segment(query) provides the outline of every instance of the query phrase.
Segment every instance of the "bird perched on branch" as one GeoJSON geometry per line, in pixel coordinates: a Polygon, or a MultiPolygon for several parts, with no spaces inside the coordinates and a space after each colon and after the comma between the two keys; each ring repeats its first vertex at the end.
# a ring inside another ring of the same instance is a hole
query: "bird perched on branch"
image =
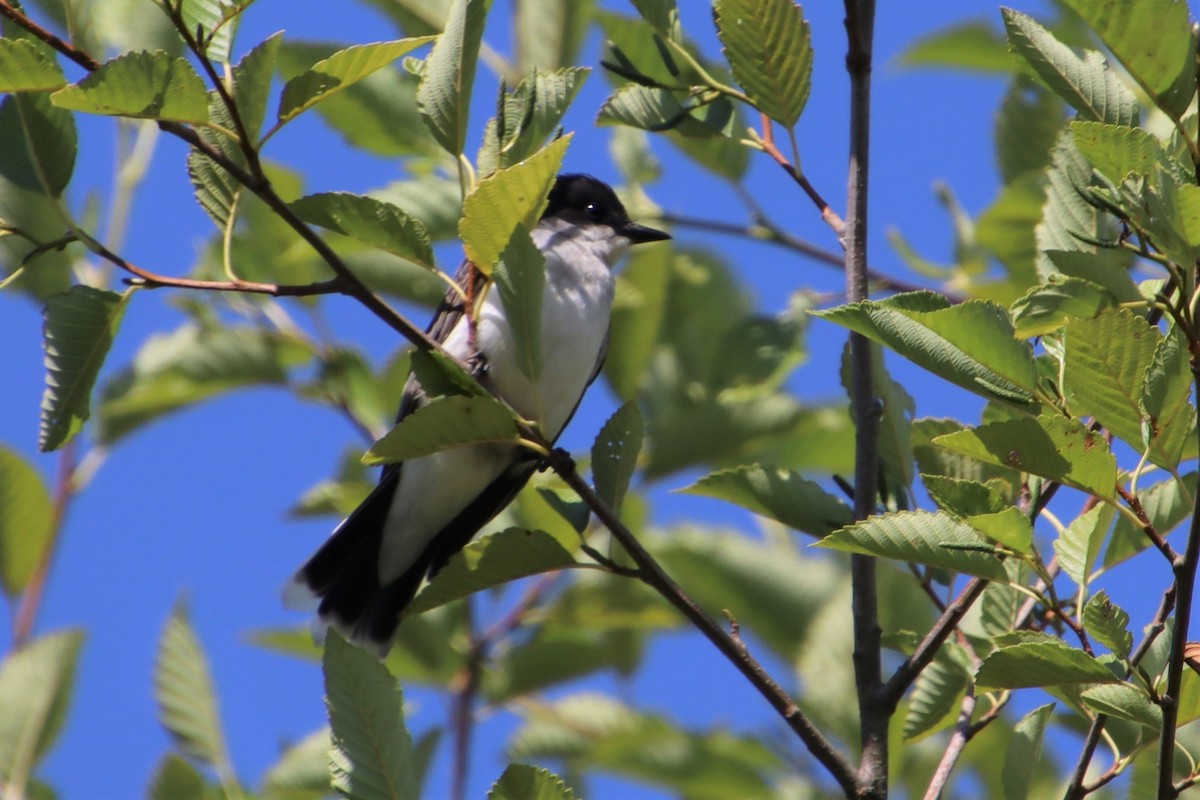
{"type": "MultiPolygon", "coordinates": [[[[425,577],[433,575],[485,525],[511,502],[539,465],[536,457],[512,444],[466,445],[386,466],[376,488],[296,574],[284,595],[287,604],[298,608],[316,603],[320,620],[381,657],[390,649],[401,613],[412,600],[425,577]]],[[[606,353],[614,288],[612,268],[631,245],[669,239],[669,234],[633,222],[610,186],[589,175],[565,174],[558,176],[531,239],[545,257],[545,283],[542,304],[540,378],[532,381],[519,366],[514,336],[498,291],[487,291],[474,324],[470,324],[463,299],[483,288],[483,277],[467,262],[456,277],[463,291],[448,292],[426,332],[460,361],[485,365],[488,380],[500,396],[523,417],[537,422],[549,441],[555,441],[575,411],[585,391],[598,374],[606,353]]],[[[410,376],[401,401],[398,419],[402,420],[426,402],[420,383],[410,376]]]]}

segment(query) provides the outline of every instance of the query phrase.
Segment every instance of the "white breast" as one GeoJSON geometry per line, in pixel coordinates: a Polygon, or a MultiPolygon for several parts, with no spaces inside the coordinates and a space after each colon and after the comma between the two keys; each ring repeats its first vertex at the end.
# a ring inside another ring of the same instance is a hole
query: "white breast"
{"type": "MultiPolygon", "coordinates": [[[[475,330],[475,346],[487,359],[488,375],[503,398],[524,417],[538,422],[548,437],[555,440],[578,403],[596,367],[608,333],[615,281],[605,257],[619,255],[599,248],[584,235],[569,239],[539,226],[533,233],[535,244],[547,254],[542,313],[542,370],[538,381],[529,380],[517,364],[513,338],[498,292],[493,288],[484,301],[475,330]]],[[[386,582],[400,575],[420,554],[435,535],[502,472],[515,455],[512,447],[468,446],[405,462],[396,494],[390,510],[379,562],[381,580],[386,582]]],[[[461,320],[443,344],[450,353],[463,360],[473,356],[465,320],[461,320]]]]}

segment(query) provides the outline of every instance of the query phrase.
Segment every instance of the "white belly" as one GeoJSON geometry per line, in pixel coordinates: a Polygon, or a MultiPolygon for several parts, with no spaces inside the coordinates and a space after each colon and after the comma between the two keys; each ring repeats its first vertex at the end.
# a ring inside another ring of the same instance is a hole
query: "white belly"
{"type": "MultiPolygon", "coordinates": [[[[599,259],[572,259],[577,266],[569,275],[563,263],[548,258],[542,312],[542,370],[538,381],[531,381],[518,367],[511,329],[504,315],[498,291],[492,288],[484,302],[475,330],[475,345],[487,360],[489,377],[502,397],[525,418],[536,421],[551,440],[556,439],[577,405],[595,369],[608,332],[614,283],[608,265],[599,259]]],[[[385,583],[401,575],[424,550],[433,537],[504,471],[516,452],[512,446],[466,446],[405,462],[389,514],[379,562],[380,578],[385,583]]],[[[469,346],[467,325],[462,319],[443,344],[449,352],[464,361],[474,355],[469,346]]]]}

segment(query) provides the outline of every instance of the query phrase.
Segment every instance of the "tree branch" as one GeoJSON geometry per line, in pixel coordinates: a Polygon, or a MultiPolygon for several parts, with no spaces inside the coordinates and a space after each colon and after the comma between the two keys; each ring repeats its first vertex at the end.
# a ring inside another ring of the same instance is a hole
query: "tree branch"
{"type": "Polygon", "coordinates": [[[782,717],[816,759],[821,763],[850,798],[858,792],[854,767],[833,746],[783,689],[776,683],[742,643],[736,640],[702,610],[662,568],[631,532],[579,474],[572,458],[562,450],[552,450],[548,460],[552,468],[588,505],[626,551],[639,569],[639,577],[678,610],[735,666],[782,717]]]}

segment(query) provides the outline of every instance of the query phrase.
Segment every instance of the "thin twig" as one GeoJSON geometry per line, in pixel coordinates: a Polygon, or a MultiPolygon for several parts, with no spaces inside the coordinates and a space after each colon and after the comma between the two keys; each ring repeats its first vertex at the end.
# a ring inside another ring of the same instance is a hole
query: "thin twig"
{"type": "Polygon", "coordinates": [[[1156,529],[1142,505],[1140,499],[1118,484],[1116,488],[1117,493],[1133,512],[1141,525],[1142,531],[1156,548],[1165,556],[1169,563],[1175,564],[1179,559],[1179,555],[1160,533],[1156,529]]]}
{"type": "MultiPolygon", "coordinates": [[[[805,256],[819,263],[836,268],[840,271],[845,269],[844,255],[813,244],[790,234],[762,221],[747,225],[663,212],[657,216],[657,220],[668,225],[746,238],[778,246],[805,256]]],[[[868,268],[868,280],[882,291],[909,292],[928,290],[928,287],[902,280],[868,268]]],[[[961,303],[966,298],[939,290],[952,303],[961,303]]]]}
{"type": "Polygon", "coordinates": [[[802,173],[778,148],[774,140],[773,123],[766,114],[762,114],[762,129],[760,141],[762,148],[802,189],[818,208],[822,218],[833,230],[840,240],[845,240],[847,225],[802,173]]]}
{"type": "Polygon", "coordinates": [[[662,568],[612,510],[597,496],[592,488],[579,474],[571,457],[561,450],[553,450],[548,460],[555,471],[588,505],[626,551],[638,568],[641,580],[654,589],[678,610],[735,666],[782,717],[816,759],[824,766],[848,797],[854,796],[857,786],[854,768],[833,746],[783,689],[770,676],[758,661],[714,620],[707,615],[662,568]]]}
{"type": "Polygon", "coordinates": [[[22,595],[13,628],[13,648],[19,648],[31,638],[37,613],[40,608],[46,582],[68,510],[76,489],[74,479],[76,464],[77,442],[71,440],[60,451],[55,482],[48,539],[44,544],[36,566],[22,595]]]}

